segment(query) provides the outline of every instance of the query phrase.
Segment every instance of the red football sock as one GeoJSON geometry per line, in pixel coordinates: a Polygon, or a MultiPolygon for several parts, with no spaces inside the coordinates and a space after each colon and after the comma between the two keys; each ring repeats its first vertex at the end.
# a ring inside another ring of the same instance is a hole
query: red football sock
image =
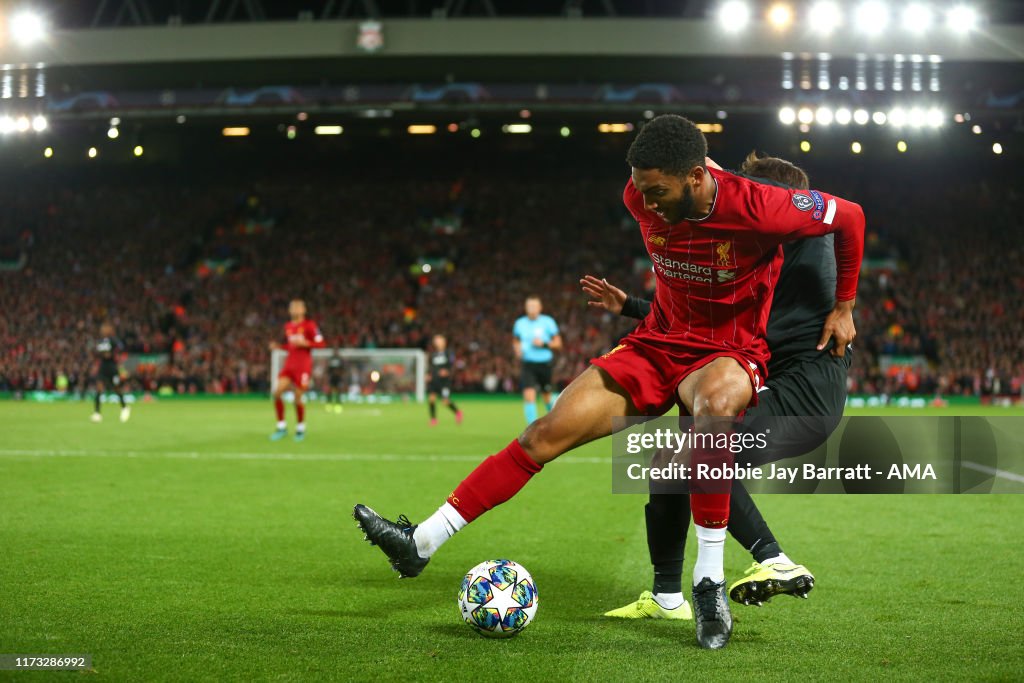
{"type": "Polygon", "coordinates": [[[298,401],[295,405],[296,414],[297,418],[297,422],[300,424],[304,423],[305,409],[304,403],[298,401]]]}
{"type": "Polygon", "coordinates": [[[276,398],[274,403],[277,419],[279,422],[285,420],[285,406],[282,398],[276,398]]]}
{"type": "Polygon", "coordinates": [[[732,467],[734,458],[727,448],[694,448],[691,452],[692,472],[697,473],[699,464],[708,466],[707,474],[700,478],[692,481],[690,503],[694,524],[707,528],[725,528],[728,524],[732,478],[721,476],[723,467],[732,467]]]}
{"type": "Polygon", "coordinates": [[[542,467],[527,454],[515,439],[503,450],[487,458],[470,473],[448,498],[448,503],[452,505],[467,522],[471,522],[488,510],[512,498],[542,467]]]}

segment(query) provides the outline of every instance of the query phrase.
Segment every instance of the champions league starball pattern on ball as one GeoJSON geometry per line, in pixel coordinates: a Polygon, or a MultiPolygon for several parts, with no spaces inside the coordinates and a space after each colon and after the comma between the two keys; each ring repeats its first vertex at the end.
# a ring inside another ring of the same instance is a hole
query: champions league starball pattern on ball
{"type": "Polygon", "coordinates": [[[536,586],[532,577],[526,569],[514,561],[498,559],[483,562],[471,569],[464,577],[457,597],[461,616],[467,624],[483,636],[495,638],[506,638],[519,634],[532,620],[538,607],[538,598],[536,586]]]}

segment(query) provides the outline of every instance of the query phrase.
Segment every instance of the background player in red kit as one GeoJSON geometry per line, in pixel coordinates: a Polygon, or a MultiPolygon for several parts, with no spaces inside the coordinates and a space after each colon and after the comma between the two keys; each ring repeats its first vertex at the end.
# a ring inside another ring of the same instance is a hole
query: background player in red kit
{"type": "Polygon", "coordinates": [[[290,320],[284,327],[285,345],[273,341],[270,345],[271,350],[284,348],[288,353],[285,363],[277,379],[277,384],[273,394],[278,427],[270,437],[274,441],[284,438],[287,434],[283,394],[289,390],[293,391],[297,422],[296,426],[295,441],[304,440],[305,432],[305,409],[303,397],[308,387],[312,370],[312,348],[322,348],[325,344],[324,339],[316,323],[306,318],[306,306],[303,300],[295,299],[290,302],[289,309],[290,320]]]}
{"type": "MultiPolygon", "coordinates": [[[[658,284],[650,315],[621,344],[597,360],[567,387],[551,412],[529,426],[518,439],[479,465],[451,494],[435,514],[416,527],[400,516],[398,525],[359,504],[353,514],[371,542],[379,546],[402,576],[417,576],[440,545],[469,522],[515,495],[544,465],[568,450],[611,433],[611,416],[664,414],[677,401],[697,419],[701,429],[720,429],[756,399],[755,390],[763,381],[768,353],[764,335],[785,241],[834,232],[838,274],[836,307],[826,320],[821,348],[833,336],[841,350],[854,338],[852,311],[863,248],[864,213],[858,205],[822,193],[796,191],[762,184],[705,166],[707,143],[697,126],[680,116],[656,117],[641,130],[626,157],[633,169],[623,200],[639,222],[642,238],[655,266],[658,284]]],[[[733,626],[726,599],[722,556],[729,508],[728,481],[722,493],[693,493],[690,503],[698,533],[698,556],[694,571],[693,600],[698,645],[709,649],[726,646],[733,626]]],[[[728,453],[697,453],[703,460],[723,461],[728,453]]]]}

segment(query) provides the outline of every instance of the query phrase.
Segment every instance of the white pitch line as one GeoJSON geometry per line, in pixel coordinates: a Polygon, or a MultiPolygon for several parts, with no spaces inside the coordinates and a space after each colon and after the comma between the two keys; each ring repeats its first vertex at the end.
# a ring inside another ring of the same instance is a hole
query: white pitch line
{"type": "MultiPolygon", "coordinates": [[[[15,457],[19,456],[40,457],[104,457],[236,460],[301,461],[330,461],[445,462],[480,462],[487,456],[410,454],[366,454],[344,453],[295,453],[291,452],[275,453],[169,451],[110,451],[88,450],[32,449],[0,449],[0,457],[15,457]]],[[[564,462],[582,464],[610,464],[612,458],[585,457],[568,455],[564,458],[564,462]]]]}
{"type": "Polygon", "coordinates": [[[1024,475],[1017,474],[1012,472],[991,467],[970,461],[963,461],[961,466],[980,472],[1019,483],[1024,483],[1024,475]]]}

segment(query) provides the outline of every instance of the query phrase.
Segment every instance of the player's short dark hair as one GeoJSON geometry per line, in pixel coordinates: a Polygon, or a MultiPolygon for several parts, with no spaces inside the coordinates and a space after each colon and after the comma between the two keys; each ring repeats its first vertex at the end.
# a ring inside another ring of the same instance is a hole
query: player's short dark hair
{"type": "Polygon", "coordinates": [[[746,158],[740,168],[740,172],[746,175],[773,180],[796,189],[809,190],[809,179],[805,171],[788,161],[777,157],[767,156],[760,156],[757,151],[752,151],[746,158]]]}
{"type": "Polygon", "coordinates": [[[682,116],[668,114],[656,117],[644,125],[633,141],[627,153],[626,161],[631,167],[644,170],[657,169],[665,173],[682,176],[698,165],[704,167],[707,154],[707,142],[703,134],[695,124],[682,116]]]}

